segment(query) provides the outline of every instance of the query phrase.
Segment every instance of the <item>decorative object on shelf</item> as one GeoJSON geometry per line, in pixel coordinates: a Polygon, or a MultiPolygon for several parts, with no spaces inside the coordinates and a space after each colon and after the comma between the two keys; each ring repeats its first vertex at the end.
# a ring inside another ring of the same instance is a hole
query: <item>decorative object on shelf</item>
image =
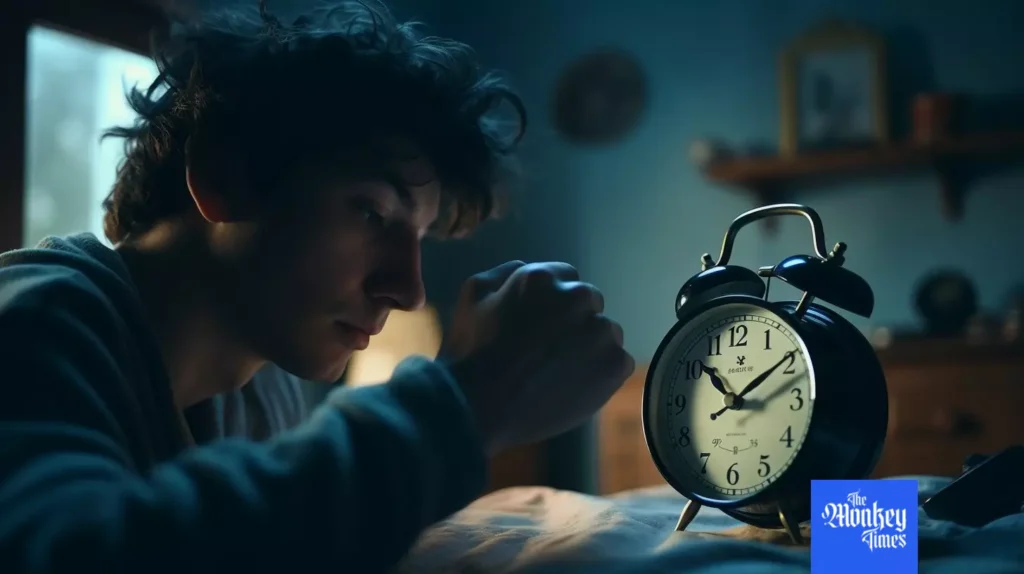
{"type": "Polygon", "coordinates": [[[964,273],[954,270],[941,270],[930,273],[922,280],[915,292],[915,307],[924,320],[926,332],[932,336],[947,337],[963,335],[978,311],[976,290],[972,282],[964,273]]]}
{"type": "Polygon", "coordinates": [[[1009,343],[1016,343],[1020,338],[1022,315],[1020,308],[1015,308],[1008,311],[1001,328],[1001,332],[1003,341],[1009,343]]]}
{"type": "Polygon", "coordinates": [[[935,94],[919,94],[914,98],[912,106],[913,130],[913,142],[922,145],[928,145],[944,141],[950,138],[952,134],[957,101],[956,97],[951,94],[933,93],[935,94]]]}
{"type": "Polygon", "coordinates": [[[965,331],[967,341],[972,344],[981,345],[998,344],[1001,340],[1003,323],[1000,317],[996,315],[988,313],[977,313],[969,319],[965,331]]]}
{"type": "Polygon", "coordinates": [[[561,75],[555,90],[552,114],[556,130],[569,140],[577,143],[604,144],[621,139],[637,124],[646,105],[647,93],[646,79],[639,64],[632,56],[617,50],[602,50],[585,56],[570,64],[561,75]]]}
{"type": "Polygon", "coordinates": [[[691,142],[688,150],[690,159],[693,164],[701,169],[705,168],[715,161],[717,161],[729,156],[729,151],[723,146],[717,142],[707,139],[697,139],[691,142]]]}
{"type": "Polygon", "coordinates": [[[885,376],[873,349],[861,332],[830,307],[814,302],[818,300],[863,317],[872,316],[874,295],[866,280],[844,267],[846,246],[842,242],[827,250],[821,218],[809,206],[782,203],[749,211],[734,220],[726,232],[717,261],[709,253],[701,256],[702,271],[684,283],[674,303],[677,320],[657,349],[646,377],[641,408],[644,435],[654,463],[667,482],[688,500],[675,530],[685,530],[703,505],[719,508],[729,516],[760,528],[784,529],[796,545],[806,541],[800,525],[811,518],[810,485],[815,479],[861,479],[870,476],[881,454],[888,425],[888,397],[885,376]],[[793,255],[757,271],[730,263],[735,238],[742,228],[766,217],[801,216],[809,222],[814,255],[793,255]],[[768,301],[768,286],[773,278],[803,291],[800,301],[768,301]]]}
{"type": "Polygon", "coordinates": [[[886,144],[889,140],[889,128],[884,40],[878,35],[850,23],[829,20],[792,41],[783,52],[780,61],[781,138],[780,153],[787,156],[796,154],[798,150],[886,144]]]}
{"type": "Polygon", "coordinates": [[[872,345],[876,349],[884,349],[889,347],[893,344],[895,337],[893,330],[888,327],[883,326],[872,329],[867,335],[872,345]]]}
{"type": "Polygon", "coordinates": [[[1016,343],[1020,341],[1021,337],[1022,323],[1024,323],[1024,288],[1015,288],[1011,294],[1004,318],[1002,328],[1002,339],[1007,343],[1016,343]]]}

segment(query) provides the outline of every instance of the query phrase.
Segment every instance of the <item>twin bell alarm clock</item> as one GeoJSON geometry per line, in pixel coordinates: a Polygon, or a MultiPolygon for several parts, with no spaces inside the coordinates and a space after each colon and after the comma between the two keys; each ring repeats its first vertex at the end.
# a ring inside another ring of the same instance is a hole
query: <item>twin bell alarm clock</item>
{"type": "Polygon", "coordinates": [[[804,543],[799,524],[811,519],[811,481],[819,479],[863,479],[871,474],[881,452],[887,431],[888,405],[885,377],[872,347],[859,330],[827,305],[868,318],[874,309],[874,295],[866,280],[844,267],[845,243],[827,251],[820,215],[807,206],[779,203],[743,213],[728,226],[717,261],[704,253],[701,271],[683,285],[674,304],[677,320],[656,351],[644,386],[642,414],[645,439],[655,464],[668,483],[689,500],[675,530],[684,530],[703,505],[716,508],[736,519],[759,528],[784,529],[795,544],[804,543]],[[786,215],[802,216],[809,223],[814,255],[791,255],[775,265],[754,270],[729,264],[737,232],[757,220],[786,215]],[[803,292],[797,301],[769,301],[770,280],[779,279],[803,292]]]}

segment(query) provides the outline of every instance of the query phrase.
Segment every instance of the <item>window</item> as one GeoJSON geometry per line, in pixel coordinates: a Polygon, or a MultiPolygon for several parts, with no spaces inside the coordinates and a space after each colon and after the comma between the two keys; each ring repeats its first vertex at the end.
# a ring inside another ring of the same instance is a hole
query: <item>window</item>
{"type": "Polygon", "coordinates": [[[26,116],[26,188],[23,244],[30,247],[47,235],[61,235],[89,231],[103,239],[101,203],[112,187],[117,166],[123,157],[122,141],[117,139],[99,140],[103,131],[112,126],[130,124],[135,118],[124,97],[125,90],[135,85],[146,86],[158,75],[155,63],[149,58],[40,26],[31,28],[28,37],[26,116]]]}

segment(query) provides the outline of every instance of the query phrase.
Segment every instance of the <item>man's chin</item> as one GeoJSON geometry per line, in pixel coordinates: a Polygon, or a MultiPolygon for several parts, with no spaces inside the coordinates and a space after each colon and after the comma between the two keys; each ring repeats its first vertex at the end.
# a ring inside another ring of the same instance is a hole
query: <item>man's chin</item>
{"type": "Polygon", "coordinates": [[[333,384],[339,381],[345,372],[347,366],[352,355],[352,351],[347,350],[343,352],[337,352],[327,360],[302,360],[279,362],[275,364],[293,375],[303,380],[333,384]]]}

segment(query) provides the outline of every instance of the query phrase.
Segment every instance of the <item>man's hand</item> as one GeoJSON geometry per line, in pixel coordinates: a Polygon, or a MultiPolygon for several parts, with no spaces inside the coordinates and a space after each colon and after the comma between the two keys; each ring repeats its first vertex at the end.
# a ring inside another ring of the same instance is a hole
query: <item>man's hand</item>
{"type": "Polygon", "coordinates": [[[623,348],[622,326],[604,316],[604,296],[592,285],[579,281],[578,271],[566,263],[524,263],[516,260],[470,278],[462,289],[449,336],[442,349],[440,360],[449,364],[470,405],[484,446],[490,454],[511,446],[538,441],[576,427],[601,408],[634,370],[634,360],[623,348]]]}

